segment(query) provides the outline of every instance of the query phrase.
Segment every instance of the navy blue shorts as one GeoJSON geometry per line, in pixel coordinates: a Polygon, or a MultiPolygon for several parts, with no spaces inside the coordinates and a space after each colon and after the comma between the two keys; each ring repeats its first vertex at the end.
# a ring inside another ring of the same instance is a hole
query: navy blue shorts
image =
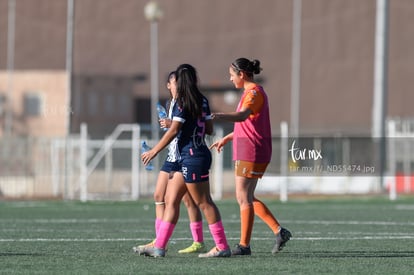
{"type": "Polygon", "coordinates": [[[161,169],[161,171],[167,172],[168,173],[172,172],[181,171],[181,165],[177,162],[173,162],[165,161],[161,169]]]}
{"type": "Polygon", "coordinates": [[[186,183],[195,183],[207,181],[209,180],[209,171],[211,167],[212,159],[210,150],[205,146],[203,146],[196,149],[192,148],[183,148],[181,155],[181,160],[180,162],[181,166],[181,170],[184,177],[186,183]]]}

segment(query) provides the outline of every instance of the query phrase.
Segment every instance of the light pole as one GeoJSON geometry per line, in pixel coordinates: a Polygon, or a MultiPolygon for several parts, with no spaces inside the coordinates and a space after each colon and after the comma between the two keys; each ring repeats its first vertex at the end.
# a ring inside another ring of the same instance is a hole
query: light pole
{"type": "Polygon", "coordinates": [[[291,96],[290,119],[291,137],[299,137],[300,119],[300,70],[301,62],[300,64],[301,35],[301,28],[302,0],[294,0],[293,5],[293,10],[292,47],[291,66],[292,64],[291,73],[291,96]]]}
{"type": "Polygon", "coordinates": [[[150,52],[151,74],[151,89],[150,87],[151,95],[151,135],[152,139],[159,140],[159,131],[157,110],[156,105],[159,99],[159,95],[158,64],[158,22],[162,17],[162,11],[158,3],[154,1],[150,1],[145,5],[144,12],[146,18],[150,23],[150,52]]]}
{"type": "Polygon", "coordinates": [[[7,104],[6,106],[7,108],[5,114],[5,128],[4,133],[5,131],[5,136],[10,137],[13,132],[13,94],[14,72],[15,45],[15,31],[16,9],[16,0],[8,0],[8,23],[7,46],[7,64],[8,86],[7,104]]]}
{"type": "Polygon", "coordinates": [[[65,110],[66,114],[66,137],[69,137],[71,130],[71,123],[72,101],[72,85],[73,63],[73,50],[74,18],[74,10],[75,0],[67,0],[67,21],[66,44],[66,66],[67,78],[66,85],[67,89],[66,94],[66,99],[67,109],[65,110]]]}
{"type": "MultiPolygon", "coordinates": [[[[376,26],[375,45],[374,82],[373,113],[372,137],[379,143],[379,175],[380,177],[378,185],[378,190],[384,185],[384,177],[386,166],[386,118],[387,112],[388,74],[388,48],[389,4],[389,0],[377,0],[376,26]]],[[[395,199],[394,197],[390,199],[395,199]]]]}

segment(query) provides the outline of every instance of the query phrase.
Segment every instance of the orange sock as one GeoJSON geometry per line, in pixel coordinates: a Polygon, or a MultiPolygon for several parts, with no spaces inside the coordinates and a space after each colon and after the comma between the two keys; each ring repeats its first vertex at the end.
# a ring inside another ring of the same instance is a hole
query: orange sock
{"type": "Polygon", "coordinates": [[[244,246],[248,246],[250,243],[251,236],[254,222],[254,209],[252,205],[248,205],[250,206],[244,208],[240,210],[241,224],[241,228],[240,245],[244,246]]]}
{"type": "Polygon", "coordinates": [[[263,202],[255,198],[254,199],[253,201],[254,213],[261,219],[270,227],[274,234],[275,234],[279,233],[280,229],[280,224],[263,202]]]}

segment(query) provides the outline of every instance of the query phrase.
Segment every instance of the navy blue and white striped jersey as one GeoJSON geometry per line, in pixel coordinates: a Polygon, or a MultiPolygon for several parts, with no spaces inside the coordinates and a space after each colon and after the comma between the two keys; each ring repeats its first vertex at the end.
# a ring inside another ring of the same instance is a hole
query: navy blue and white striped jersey
{"type": "Polygon", "coordinates": [[[176,103],[173,110],[173,120],[181,122],[183,124],[179,133],[177,136],[178,140],[178,148],[181,152],[184,147],[188,147],[196,149],[201,146],[206,146],[205,141],[205,122],[211,119],[211,113],[208,102],[207,98],[203,97],[202,114],[201,118],[195,119],[189,118],[188,114],[176,103]]]}
{"type": "MultiPolygon", "coordinates": [[[[168,147],[168,153],[166,161],[171,162],[176,162],[180,160],[180,153],[178,149],[178,134],[170,143],[168,147]]],[[[168,118],[171,119],[173,118],[173,110],[176,104],[176,100],[174,98],[169,102],[168,118]]]]}

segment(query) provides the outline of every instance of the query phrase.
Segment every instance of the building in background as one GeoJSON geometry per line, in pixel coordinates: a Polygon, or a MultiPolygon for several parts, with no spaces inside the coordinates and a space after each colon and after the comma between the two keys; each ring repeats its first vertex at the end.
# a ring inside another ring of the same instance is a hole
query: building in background
{"type": "MultiPolygon", "coordinates": [[[[70,133],[78,133],[81,121],[88,123],[91,134],[95,136],[106,136],[118,123],[150,123],[150,89],[149,24],[144,17],[143,10],[147,1],[126,0],[119,1],[75,1],[73,34],[73,73],[69,76],[65,70],[67,7],[66,1],[43,0],[33,1],[16,0],[13,84],[10,91],[7,60],[8,0],[0,0],[0,124],[3,131],[7,103],[12,103],[13,134],[27,136],[66,136],[65,117],[70,112],[70,133]],[[71,102],[69,106],[65,96],[67,77],[72,79],[71,102]]],[[[213,110],[233,110],[239,97],[229,81],[228,66],[237,57],[258,58],[262,63],[263,71],[259,76],[269,95],[274,133],[278,134],[280,121],[290,121],[292,33],[293,0],[260,0],[255,2],[254,14],[249,5],[243,5],[235,12],[233,8],[237,0],[222,1],[160,0],[164,15],[159,24],[160,93],[162,100],[169,98],[164,84],[166,75],[180,63],[191,63],[198,69],[203,90],[209,96],[213,110]]],[[[302,2],[301,31],[301,48],[299,129],[301,135],[370,135],[372,119],[375,18],[376,1],[311,0],[302,2]]],[[[413,82],[410,72],[414,71],[414,30],[410,27],[414,18],[414,3],[409,0],[390,1],[389,18],[388,117],[414,117],[414,110],[409,104],[414,101],[413,82]]]]}

